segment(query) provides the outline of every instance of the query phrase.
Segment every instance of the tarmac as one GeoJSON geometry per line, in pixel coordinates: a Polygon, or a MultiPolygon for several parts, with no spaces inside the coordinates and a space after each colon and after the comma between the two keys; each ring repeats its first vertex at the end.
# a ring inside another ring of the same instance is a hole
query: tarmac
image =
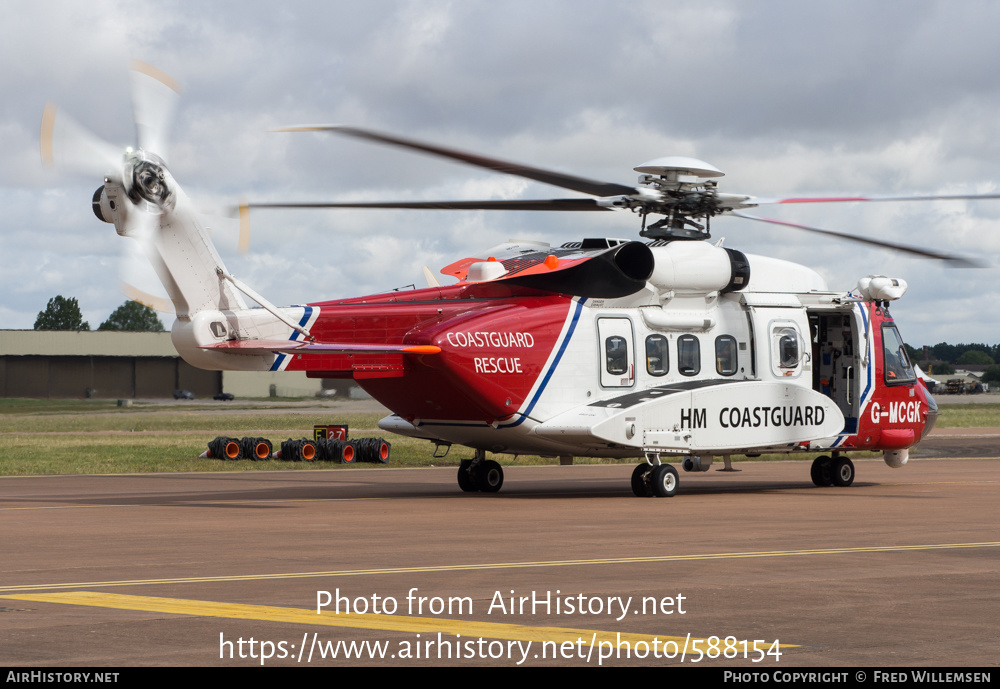
{"type": "Polygon", "coordinates": [[[738,472],[681,473],[681,490],[674,499],[635,498],[629,488],[630,465],[505,466],[506,482],[498,494],[466,494],[457,489],[455,468],[352,468],[292,472],[0,477],[0,621],[0,665],[27,667],[105,666],[579,666],[737,666],[764,673],[794,667],[996,666],[999,658],[1000,502],[996,429],[938,429],[903,469],[890,469],[879,459],[856,459],[857,479],[851,488],[813,487],[807,461],[740,462],[738,472]]]}

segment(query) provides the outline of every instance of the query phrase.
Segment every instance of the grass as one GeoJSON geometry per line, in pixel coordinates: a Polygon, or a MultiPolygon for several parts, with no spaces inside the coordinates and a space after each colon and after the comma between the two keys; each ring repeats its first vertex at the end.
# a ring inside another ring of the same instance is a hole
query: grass
{"type": "MultiPolygon", "coordinates": [[[[290,471],[310,469],[348,470],[352,467],[324,462],[230,461],[197,458],[215,436],[265,436],[277,447],[286,438],[312,437],[314,423],[348,424],[352,438],[378,436],[391,442],[391,466],[457,466],[461,459],[471,456],[471,451],[456,447],[444,458],[433,458],[433,445],[427,441],[384,433],[376,427],[381,414],[352,413],[326,408],[314,401],[266,399],[265,404],[136,404],[131,407],[118,407],[116,402],[72,400],[18,400],[0,399],[0,439],[6,450],[0,457],[0,475],[86,474],[91,473],[149,473],[211,471],[290,471]]],[[[518,460],[527,463],[553,463],[558,460],[537,457],[518,460]]],[[[501,462],[510,464],[511,457],[502,457],[501,462]]]]}
{"type": "MultiPolygon", "coordinates": [[[[191,472],[196,471],[291,471],[309,469],[351,470],[350,466],[316,462],[246,461],[236,462],[197,458],[215,436],[262,435],[277,445],[282,439],[312,437],[312,426],[317,423],[348,423],[352,437],[384,436],[391,444],[391,466],[457,466],[461,459],[471,457],[471,450],[455,446],[446,458],[433,458],[433,445],[427,441],[386,434],[376,428],[380,414],[346,413],[310,401],[307,408],[268,399],[266,405],[214,404],[140,404],[123,408],[110,401],[0,399],[0,437],[6,450],[0,457],[0,475],[191,472]]],[[[1000,427],[1000,404],[976,404],[968,405],[942,405],[938,427],[1000,427]]],[[[553,464],[559,461],[553,458],[519,457],[517,464],[553,464]]],[[[575,463],[634,463],[635,459],[611,460],[576,458],[575,463]]],[[[764,455],[755,461],[789,459],[789,455],[764,455]]],[[[503,455],[495,458],[503,464],[515,463],[513,456],[503,455]]]]}
{"type": "Polygon", "coordinates": [[[953,427],[994,428],[1000,427],[1000,404],[957,404],[953,405],[941,405],[937,426],[942,428],[953,427]]]}
{"type": "Polygon", "coordinates": [[[150,412],[128,412],[99,414],[49,414],[42,416],[0,416],[0,433],[137,432],[173,431],[178,432],[202,431],[230,435],[238,434],[247,435],[249,431],[269,432],[298,430],[311,437],[313,424],[328,421],[332,423],[348,423],[352,430],[376,430],[379,414],[335,414],[312,411],[271,413],[263,414],[256,410],[249,410],[241,413],[228,410],[219,412],[184,410],[161,410],[150,412]]]}

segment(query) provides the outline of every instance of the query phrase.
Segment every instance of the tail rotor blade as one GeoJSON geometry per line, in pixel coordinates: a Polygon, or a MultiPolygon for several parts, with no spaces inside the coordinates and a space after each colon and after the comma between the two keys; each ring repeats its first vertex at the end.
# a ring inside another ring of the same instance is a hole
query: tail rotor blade
{"type": "Polygon", "coordinates": [[[120,291],[129,299],[160,312],[165,313],[175,313],[174,307],[171,301],[167,298],[148,293],[125,281],[121,280],[119,284],[120,291]]]}
{"type": "Polygon", "coordinates": [[[140,60],[133,60],[131,75],[134,113],[139,147],[146,151],[154,153],[165,161],[168,159],[168,143],[180,90],[178,82],[161,70],[140,60]]]}
{"type": "Polygon", "coordinates": [[[153,249],[154,235],[159,229],[159,216],[138,211],[130,220],[126,239],[121,242],[120,275],[119,289],[128,298],[165,313],[174,313],[175,309],[163,286],[153,261],[157,261],[157,254],[153,249]]]}
{"type": "Polygon", "coordinates": [[[250,238],[249,204],[245,200],[241,200],[239,207],[239,232],[238,249],[241,255],[245,255],[249,252],[250,238]]]}
{"type": "Polygon", "coordinates": [[[45,108],[42,118],[40,142],[41,159],[44,164],[68,169],[90,175],[120,177],[123,159],[123,149],[100,138],[49,103],[45,108]]]}

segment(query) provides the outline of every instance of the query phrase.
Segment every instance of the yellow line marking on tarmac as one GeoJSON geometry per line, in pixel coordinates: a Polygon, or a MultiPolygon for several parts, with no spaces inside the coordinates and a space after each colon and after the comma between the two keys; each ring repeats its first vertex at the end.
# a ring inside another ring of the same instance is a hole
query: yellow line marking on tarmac
{"type": "Polygon", "coordinates": [[[376,497],[368,497],[364,498],[356,498],[272,499],[251,499],[243,500],[239,499],[225,500],[187,500],[141,503],[135,503],[84,505],[27,506],[23,507],[0,507],[0,512],[7,511],[78,509],[112,508],[119,507],[166,507],[212,505],[225,505],[236,506],[244,504],[270,504],[324,502],[352,502],[386,500],[390,498],[376,497]]]}
{"type": "Polygon", "coordinates": [[[0,593],[106,587],[194,583],[277,580],[308,578],[319,578],[466,571],[578,566],[613,564],[631,564],[781,557],[817,555],[880,553],[1000,547],[1000,542],[879,546],[794,550],[712,553],[681,555],[514,562],[405,567],[267,574],[193,577],[21,585],[0,587],[0,593]]]}
{"type": "MultiPolygon", "coordinates": [[[[678,655],[685,644],[693,657],[698,654],[691,644],[698,644],[704,653],[708,639],[679,636],[666,636],[596,630],[526,625],[440,618],[429,618],[403,615],[349,614],[339,615],[326,611],[318,615],[315,610],[183,599],[138,596],[82,591],[67,593],[32,594],[5,597],[19,600],[196,616],[401,632],[415,634],[431,633],[523,641],[569,643],[589,646],[627,641],[633,648],[637,642],[644,642],[652,647],[656,638],[661,649],[666,642],[678,643],[678,655]]],[[[792,648],[798,645],[781,644],[780,648],[792,648]]]]}

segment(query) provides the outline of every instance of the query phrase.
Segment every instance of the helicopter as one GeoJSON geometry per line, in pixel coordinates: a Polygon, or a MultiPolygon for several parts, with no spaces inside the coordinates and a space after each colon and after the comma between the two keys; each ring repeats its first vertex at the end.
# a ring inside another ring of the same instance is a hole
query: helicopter
{"type": "Polygon", "coordinates": [[[642,240],[587,238],[558,245],[512,240],[442,268],[458,282],[444,286],[432,277],[425,288],[279,308],[229,272],[187,197],[166,166],[166,140],[177,89],[172,79],[147,63],[132,64],[138,144],[122,152],[48,107],[42,121],[42,157],[51,163],[59,149],[65,162],[80,169],[107,171],[91,202],[95,215],[123,236],[138,240],[174,306],[173,345],[189,364],[210,370],[305,371],[310,378],[350,378],[393,413],[378,422],[382,430],[431,442],[440,457],[455,444],[473,449],[474,457],[461,460],[457,479],[463,492],[499,492],[505,472],[487,453],[549,456],[571,465],[574,457],[636,458],[630,485],[635,496],[674,497],[681,481],[673,459],[687,472],[707,472],[718,461],[730,472],[734,455],[815,454],[809,476],[816,486],[851,486],[856,472],[848,452],[880,450],[888,467],[903,467],[910,451],[934,426],[938,407],[909,360],[888,306],[907,291],[904,279],[865,275],[852,290],[831,290],[815,270],[776,258],[747,254],[711,241],[710,219],[726,213],[962,265],[974,264],[960,256],[754,216],[743,211],[763,204],[997,198],[996,194],[967,195],[765,198],[719,192],[720,169],[692,157],[663,157],[639,165],[638,185],[608,183],[463,152],[362,128],[324,125],[283,129],[344,135],[433,155],[575,191],[589,198],[529,200],[339,203],[243,203],[238,211],[245,228],[252,208],[361,208],[631,212],[640,218],[642,240]]]}

